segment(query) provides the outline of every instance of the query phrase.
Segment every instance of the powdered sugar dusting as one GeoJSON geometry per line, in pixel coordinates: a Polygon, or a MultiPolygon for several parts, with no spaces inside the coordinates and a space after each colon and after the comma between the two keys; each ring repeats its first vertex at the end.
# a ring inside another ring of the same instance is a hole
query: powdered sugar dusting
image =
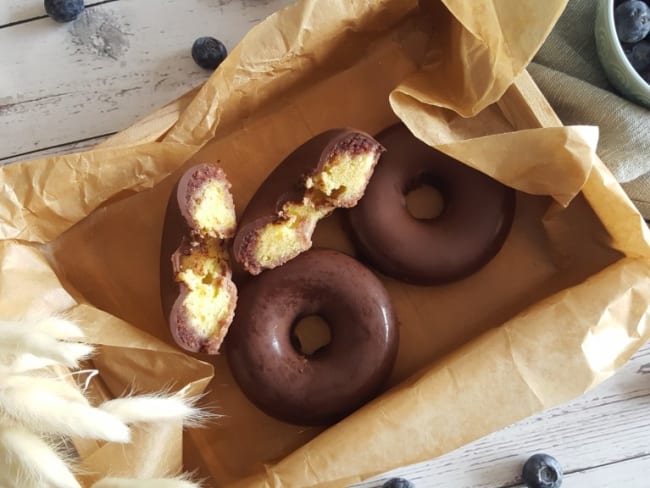
{"type": "Polygon", "coordinates": [[[86,52],[100,56],[116,59],[126,52],[129,46],[128,34],[128,24],[121,22],[110,10],[100,9],[88,9],[75,21],[71,25],[70,30],[72,37],[72,42],[86,52]]]}

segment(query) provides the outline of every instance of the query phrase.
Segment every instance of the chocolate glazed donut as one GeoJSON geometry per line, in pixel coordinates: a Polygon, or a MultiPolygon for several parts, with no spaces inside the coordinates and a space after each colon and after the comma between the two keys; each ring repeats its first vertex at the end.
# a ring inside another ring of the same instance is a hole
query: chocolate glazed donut
{"type": "Polygon", "coordinates": [[[237,297],[237,290],[231,278],[231,270],[226,241],[235,233],[236,218],[229,182],[224,171],[213,164],[199,164],[185,171],[172,191],[169,197],[161,239],[160,268],[160,291],[162,310],[174,340],[182,348],[192,352],[217,354],[233,318],[237,297]]]}
{"type": "Polygon", "coordinates": [[[376,139],[386,148],[362,199],[348,214],[352,234],[363,257],[378,270],[392,277],[415,284],[428,285],[448,283],[468,276],[482,267],[499,252],[510,230],[514,216],[515,200],[514,190],[487,176],[447,156],[415,138],[402,123],[386,129],[376,139]],[[421,185],[430,185],[439,191],[443,200],[443,211],[433,219],[416,219],[408,212],[405,195],[421,185]]]}
{"type": "Polygon", "coordinates": [[[266,272],[248,282],[241,292],[235,320],[226,339],[226,353],[233,376],[246,396],[266,413],[281,420],[302,425],[326,425],[339,420],[364,404],[377,394],[390,373],[397,354],[398,331],[393,310],[386,290],[372,272],[350,257],[332,250],[314,249],[302,254],[282,266],[266,272]],[[331,342],[308,357],[302,354],[292,345],[292,332],[299,319],[316,314],[326,321],[331,331],[331,342]]]}

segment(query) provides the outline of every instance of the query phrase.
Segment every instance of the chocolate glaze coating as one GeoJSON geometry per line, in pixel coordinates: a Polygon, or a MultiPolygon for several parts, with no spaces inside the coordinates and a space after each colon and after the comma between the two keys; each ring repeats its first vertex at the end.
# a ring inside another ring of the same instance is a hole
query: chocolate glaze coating
{"type": "MultiPolygon", "coordinates": [[[[213,178],[226,179],[224,171],[212,164],[200,164],[190,169],[183,174],[171,192],[166,210],[161,241],[160,264],[160,295],[163,314],[168,324],[174,341],[187,351],[215,353],[229,327],[223,327],[221,336],[213,339],[209,345],[210,350],[206,350],[207,344],[197,338],[187,323],[186,312],[181,305],[188,294],[188,290],[184,283],[177,281],[175,278],[180,269],[181,258],[197,246],[197,242],[200,238],[197,227],[188,209],[190,198],[200,184],[213,178]]],[[[232,296],[236,296],[236,288],[232,282],[226,281],[222,285],[229,287],[232,296]]],[[[223,270],[225,276],[230,276],[230,271],[227,267],[223,270]]]]}
{"type": "MultiPolygon", "coordinates": [[[[182,249],[187,250],[191,243],[193,230],[188,223],[192,221],[186,217],[188,200],[187,181],[190,177],[190,173],[186,172],[173,188],[169,198],[166,210],[161,242],[160,265],[160,287],[162,308],[165,318],[169,318],[174,304],[182,292],[180,283],[174,278],[178,269],[180,257],[183,253],[182,249]]],[[[171,319],[171,323],[176,322],[171,319]]]]}
{"type": "Polygon", "coordinates": [[[343,142],[353,140],[354,144],[349,148],[352,153],[366,151],[370,148],[378,146],[377,142],[368,134],[350,129],[333,129],[324,132],[307,141],[296,149],[280,163],[261,185],[247,206],[239,221],[238,229],[233,244],[233,256],[238,263],[243,264],[248,258],[249,240],[254,238],[257,230],[277,219],[276,213],[281,210],[284,204],[290,201],[301,202],[304,194],[304,182],[307,177],[312,176],[323,170],[329,156],[343,142]]]}
{"type": "Polygon", "coordinates": [[[390,299],[384,287],[374,274],[354,259],[332,250],[311,249],[280,267],[270,270],[251,280],[241,291],[235,320],[226,339],[226,353],[233,376],[246,396],[267,414],[288,422],[303,425],[326,425],[339,420],[364,404],[377,394],[391,371],[397,354],[398,330],[390,299]],[[319,314],[331,328],[331,343],[307,357],[295,350],[291,338],[292,328],[302,317],[319,314]]]}
{"type": "Polygon", "coordinates": [[[446,283],[463,278],[475,272],[492,259],[500,250],[510,230],[515,211],[515,191],[495,180],[447,156],[415,138],[402,123],[386,129],[376,137],[386,149],[377,166],[363,198],[348,214],[355,242],[365,260],[384,274],[407,282],[426,285],[446,283]],[[441,193],[444,202],[442,213],[433,219],[419,220],[411,216],[406,206],[406,194],[422,184],[431,185],[441,193]]]}

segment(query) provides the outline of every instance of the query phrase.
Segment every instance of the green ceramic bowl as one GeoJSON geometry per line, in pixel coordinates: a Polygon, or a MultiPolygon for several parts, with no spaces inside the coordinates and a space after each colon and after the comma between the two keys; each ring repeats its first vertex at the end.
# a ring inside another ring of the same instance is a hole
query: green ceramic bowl
{"type": "Polygon", "coordinates": [[[608,78],[614,87],[626,98],[650,108],[650,85],[637,73],[628,60],[617,38],[614,20],[614,0],[597,0],[595,31],[595,37],[599,58],[608,78]]]}

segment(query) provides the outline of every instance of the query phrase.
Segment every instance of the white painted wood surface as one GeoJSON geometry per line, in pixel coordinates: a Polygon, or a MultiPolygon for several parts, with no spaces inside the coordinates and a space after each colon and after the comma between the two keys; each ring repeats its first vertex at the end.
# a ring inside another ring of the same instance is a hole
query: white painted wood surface
{"type": "MultiPolygon", "coordinates": [[[[375,479],[383,480],[390,476],[403,476],[415,482],[417,488],[500,488],[521,487],[519,472],[527,457],[537,452],[551,453],[561,462],[566,472],[564,488],[650,488],[650,344],[646,344],[616,375],[594,389],[572,402],[531,417],[431,461],[399,469],[375,479]]],[[[371,481],[356,486],[367,488],[378,486],[371,481]]]]}
{"type": "MultiPolygon", "coordinates": [[[[285,0],[242,0],[238,1],[210,0],[119,0],[92,6],[73,24],[57,24],[48,17],[0,28],[0,135],[3,145],[1,157],[23,156],[40,149],[112,133],[128,126],[134,121],[203,82],[210,74],[193,63],[190,52],[193,41],[204,34],[220,38],[230,50],[252,25],[289,2],[285,0]]],[[[41,0],[0,0],[0,18],[9,23],[25,20],[25,15],[34,15],[41,0]]]]}
{"type": "MultiPolygon", "coordinates": [[[[215,35],[231,48],[252,25],[273,11],[287,4],[290,0],[112,0],[86,3],[89,7],[81,20],[73,24],[59,25],[44,17],[42,0],[0,0],[0,164],[43,155],[77,151],[91,146],[202,82],[209,75],[194,64],[190,55],[191,43],[199,35],[215,35]]],[[[563,486],[593,488],[650,488],[650,344],[646,344],[619,373],[599,387],[572,402],[528,419],[434,460],[403,468],[359,485],[368,488],[393,475],[401,475],[414,481],[417,487],[500,488],[520,486],[519,471],[527,456],[535,452],[548,452],[559,458],[568,473],[563,486]]]]}

